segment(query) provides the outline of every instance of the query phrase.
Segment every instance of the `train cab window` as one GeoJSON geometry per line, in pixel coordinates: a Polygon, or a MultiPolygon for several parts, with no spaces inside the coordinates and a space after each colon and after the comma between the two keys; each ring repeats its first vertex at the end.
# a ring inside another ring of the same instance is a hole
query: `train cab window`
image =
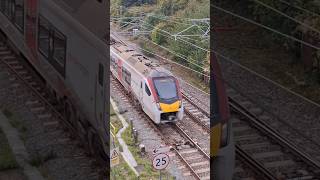
{"type": "Polygon", "coordinates": [[[99,71],[98,78],[98,79],[100,86],[103,86],[104,76],[104,69],[103,65],[99,63],[99,69],[98,73],[99,71]]]}
{"type": "Polygon", "coordinates": [[[148,87],[146,83],[145,84],[145,91],[149,97],[151,94],[150,89],[148,87]]]}
{"type": "Polygon", "coordinates": [[[39,19],[38,36],[38,46],[40,53],[42,53],[47,59],[49,56],[49,47],[50,31],[50,27],[49,23],[44,17],[40,16],[39,15],[39,19]]]}

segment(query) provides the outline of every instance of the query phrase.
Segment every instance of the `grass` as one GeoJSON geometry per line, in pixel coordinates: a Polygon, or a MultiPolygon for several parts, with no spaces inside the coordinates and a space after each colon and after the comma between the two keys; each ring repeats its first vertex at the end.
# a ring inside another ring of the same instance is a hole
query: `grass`
{"type": "MultiPolygon", "coordinates": [[[[43,156],[42,156],[38,153],[33,154],[30,159],[29,164],[38,168],[41,173],[46,179],[50,180],[53,178],[49,177],[48,169],[42,165],[48,160],[56,158],[56,154],[52,151],[49,151],[48,153],[43,156]]],[[[17,115],[13,113],[10,110],[6,109],[2,109],[3,113],[8,119],[10,124],[19,131],[19,135],[21,139],[25,142],[27,129],[19,119],[20,119],[17,115]]],[[[13,168],[17,167],[17,164],[14,159],[14,162],[11,157],[10,163],[12,167],[13,168]]],[[[3,163],[0,163],[0,170],[2,169],[1,167],[3,163]]],[[[0,157],[0,162],[2,162],[2,160],[0,157]]],[[[1,142],[0,143],[3,142],[0,137],[1,142]]],[[[0,153],[2,149],[1,147],[0,151],[0,153]]],[[[1,132],[0,135],[1,137],[1,132]]]]}
{"type": "MultiPolygon", "coordinates": [[[[134,139],[131,136],[131,126],[129,126],[124,132],[122,135],[122,137],[128,146],[129,149],[135,158],[137,162],[138,166],[140,166],[141,171],[140,172],[140,179],[144,179],[151,180],[149,179],[155,180],[159,178],[159,171],[154,170],[152,166],[151,160],[141,157],[139,147],[138,149],[135,145],[134,139]]],[[[165,177],[169,175],[167,172],[162,172],[163,176],[165,177]]],[[[173,179],[173,177],[168,178],[171,179],[173,179]]]]}
{"type": "Polygon", "coordinates": [[[111,124],[116,128],[114,130],[111,126],[110,128],[111,130],[114,134],[114,135],[123,127],[121,122],[116,115],[112,106],[110,106],[110,120],[111,124]]]}
{"type": "MultiPolygon", "coordinates": [[[[218,51],[223,52],[222,54],[228,54],[229,57],[244,66],[255,71],[260,74],[301,95],[318,103],[320,103],[320,86],[315,71],[312,75],[305,72],[303,65],[302,60],[297,60],[292,52],[287,52],[283,46],[270,41],[270,45],[265,45],[266,41],[261,40],[261,31],[247,24],[243,24],[237,28],[244,30],[240,33],[237,31],[231,31],[225,34],[223,33],[220,35],[215,37],[216,46],[218,51]],[[261,42],[263,46],[259,45],[261,42]]],[[[231,19],[221,17],[227,22],[232,22],[231,19]]]]}
{"type": "Polygon", "coordinates": [[[42,156],[38,153],[37,152],[32,155],[30,160],[29,163],[33,166],[37,167],[41,167],[44,163],[52,159],[55,159],[57,156],[52,150],[50,151],[46,154],[43,156],[42,156]]]}
{"type": "Polygon", "coordinates": [[[19,121],[20,118],[15,114],[11,112],[11,111],[7,109],[3,109],[2,111],[4,115],[8,118],[10,124],[19,131],[19,135],[21,139],[25,142],[26,138],[26,135],[27,129],[23,124],[21,121],[19,121]]]}
{"type": "Polygon", "coordinates": [[[136,175],[134,173],[121,156],[120,157],[120,164],[116,166],[111,168],[110,178],[113,180],[120,180],[133,179],[137,179],[136,175]]]}
{"type": "MultiPolygon", "coordinates": [[[[137,178],[135,174],[127,164],[122,157],[121,155],[120,158],[120,164],[116,166],[111,168],[111,171],[110,176],[112,180],[116,180],[121,179],[119,180],[131,179],[135,179],[137,178]]],[[[118,118],[112,106],[110,106],[110,120],[111,124],[116,128],[114,130],[111,126],[110,129],[111,131],[114,135],[123,127],[121,122],[118,118]]],[[[119,144],[117,139],[115,137],[114,142],[115,140],[115,145],[116,147],[120,145],[119,144]]],[[[120,151],[122,151],[123,150],[119,147],[120,151]]]]}
{"type": "Polygon", "coordinates": [[[16,168],[18,167],[18,165],[13,153],[5,135],[1,129],[0,130],[0,171],[16,168]]]}
{"type": "MultiPolygon", "coordinates": [[[[147,180],[154,179],[154,180],[159,178],[159,172],[154,170],[153,169],[151,162],[151,160],[141,157],[140,153],[139,152],[139,148],[135,146],[134,140],[131,136],[131,125],[129,125],[129,127],[122,133],[122,137],[128,146],[129,149],[135,158],[138,164],[140,171],[140,175],[139,179],[145,179],[147,180]]],[[[129,179],[131,180],[138,179],[135,174],[121,156],[120,157],[120,164],[116,166],[111,168],[110,178],[113,180],[119,180],[117,179],[124,180],[129,179]]],[[[114,110],[111,105],[110,110],[110,120],[114,127],[115,125],[115,132],[119,132],[117,131],[122,128],[122,124],[114,112],[114,110]]],[[[116,146],[119,146],[116,139],[115,141],[116,146]]],[[[114,131],[111,127],[111,131],[114,132],[114,131]]],[[[120,146],[119,148],[121,152],[122,151],[120,146]]]]}

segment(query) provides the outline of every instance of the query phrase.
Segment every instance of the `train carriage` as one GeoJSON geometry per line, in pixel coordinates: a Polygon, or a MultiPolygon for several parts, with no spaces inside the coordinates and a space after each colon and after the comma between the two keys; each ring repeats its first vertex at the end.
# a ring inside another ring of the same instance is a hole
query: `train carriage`
{"type": "Polygon", "coordinates": [[[106,85],[110,79],[104,77],[109,74],[109,63],[107,60],[109,55],[107,45],[104,40],[108,32],[107,27],[107,1],[103,0],[28,0],[1,0],[0,5],[0,25],[1,33],[7,40],[5,41],[13,47],[39,74],[43,79],[48,91],[54,96],[59,105],[64,109],[61,113],[64,115],[68,122],[82,139],[93,154],[99,154],[102,161],[107,161],[109,149],[108,142],[108,115],[106,111],[108,103],[106,103],[107,92],[106,85]],[[95,17],[93,22],[91,17],[95,17]]]}
{"type": "Polygon", "coordinates": [[[233,138],[232,125],[230,121],[230,112],[228,102],[228,98],[226,93],[225,84],[224,80],[222,78],[222,74],[216,57],[214,52],[211,52],[210,59],[210,89],[211,93],[210,106],[211,115],[210,128],[210,147],[211,175],[214,179],[229,180],[233,179],[233,175],[235,162],[235,147],[233,138]]]}
{"type": "Polygon", "coordinates": [[[110,48],[111,66],[111,71],[113,74],[121,83],[130,94],[136,103],[140,105],[143,111],[157,124],[161,123],[174,122],[183,118],[183,109],[182,98],[178,80],[168,71],[158,65],[121,42],[117,41],[112,44],[110,48]]]}

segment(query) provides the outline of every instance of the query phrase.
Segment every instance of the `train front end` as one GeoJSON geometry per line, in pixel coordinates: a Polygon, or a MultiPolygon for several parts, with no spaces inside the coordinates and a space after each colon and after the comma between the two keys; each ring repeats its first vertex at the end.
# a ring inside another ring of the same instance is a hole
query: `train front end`
{"type": "Polygon", "coordinates": [[[152,87],[153,92],[155,99],[155,103],[156,109],[154,113],[155,113],[155,118],[154,120],[156,124],[163,123],[169,123],[169,122],[173,123],[179,120],[182,120],[183,116],[183,108],[181,92],[178,81],[175,77],[171,76],[162,76],[158,77],[152,77],[148,79],[149,83],[152,87]]]}

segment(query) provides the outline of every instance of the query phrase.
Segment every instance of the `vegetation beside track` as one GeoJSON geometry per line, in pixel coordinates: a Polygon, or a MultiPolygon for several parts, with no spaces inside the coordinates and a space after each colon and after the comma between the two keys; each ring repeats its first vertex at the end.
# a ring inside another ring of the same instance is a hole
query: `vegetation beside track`
{"type": "MultiPolygon", "coordinates": [[[[301,57],[301,53],[300,44],[282,36],[269,31],[240,19],[217,10],[213,12],[216,20],[213,25],[225,28],[227,27],[231,29],[227,31],[216,31],[216,36],[213,37],[216,43],[214,48],[219,52],[246,67],[268,78],[301,95],[320,104],[320,69],[318,70],[316,57],[314,57],[312,70],[304,65],[304,58],[301,57]]],[[[300,28],[297,23],[283,16],[252,1],[247,0],[243,1],[228,0],[226,1],[220,1],[217,5],[235,13],[265,25],[285,34],[301,39],[301,37],[297,36],[300,28]]],[[[272,0],[259,0],[293,17],[297,18],[297,20],[302,21],[301,17],[308,17],[300,11],[284,4],[280,5],[280,1],[275,1],[271,3],[272,0]]],[[[320,5],[315,5],[311,9],[310,5],[314,2],[309,1],[308,3],[300,4],[305,0],[294,0],[292,4],[309,9],[311,11],[318,12],[320,5]]],[[[320,26],[313,24],[309,24],[307,20],[306,23],[320,30],[320,26]]],[[[222,61],[225,60],[221,57],[217,57],[222,61]]]]}
{"type": "MultiPolygon", "coordinates": [[[[130,124],[129,127],[122,133],[122,137],[123,139],[126,143],[130,151],[134,157],[137,162],[138,166],[136,169],[140,174],[140,179],[149,179],[147,180],[153,179],[155,180],[159,178],[159,172],[154,170],[152,166],[151,161],[147,156],[141,156],[139,147],[135,144],[135,141],[132,135],[132,128],[130,124]]],[[[111,168],[111,171],[110,176],[112,180],[116,180],[121,179],[119,180],[132,179],[138,179],[135,174],[128,165],[121,155],[120,156],[120,164],[116,166],[111,168]]],[[[115,132],[112,127],[111,129],[112,133],[116,134],[122,127],[121,121],[118,118],[114,112],[114,108],[110,107],[110,120],[113,126],[115,127],[115,132]]],[[[115,141],[115,145],[122,151],[117,139],[115,141]]],[[[162,173],[164,177],[165,176],[169,176],[168,173],[162,173]]],[[[169,178],[172,179],[174,178],[169,178]]]]}
{"type": "MultiPolygon", "coordinates": [[[[174,40],[172,34],[180,32],[186,29],[192,25],[191,19],[209,18],[209,0],[166,0],[154,1],[150,0],[142,1],[137,1],[133,3],[129,0],[113,0],[111,3],[111,14],[115,17],[125,17],[140,16],[141,12],[150,13],[143,21],[142,26],[143,31],[147,30],[151,32],[147,37],[147,39],[166,48],[176,54],[168,54],[170,59],[199,72],[208,74],[209,70],[209,56],[207,52],[195,47],[180,40],[174,40]],[[118,9],[122,6],[121,10],[118,9]]],[[[192,36],[191,38],[183,39],[194,45],[201,47],[205,49],[209,49],[209,41],[197,36],[192,36]]],[[[140,41],[140,46],[147,51],[167,53],[169,52],[159,47],[151,46],[152,43],[148,42],[140,41]]],[[[184,32],[189,35],[199,35],[201,32],[206,30],[206,24],[198,24],[201,28],[194,27],[184,32]]],[[[208,85],[202,84],[201,83],[203,76],[197,77],[197,74],[187,70],[188,74],[197,78],[191,78],[192,80],[196,79],[196,86],[204,87],[208,85]]],[[[124,23],[132,20],[132,18],[126,18],[119,21],[119,25],[125,25],[124,23]]],[[[144,52],[147,56],[153,56],[152,53],[144,52]]]]}
{"type": "Polygon", "coordinates": [[[10,146],[5,135],[1,129],[0,130],[0,165],[0,171],[17,168],[18,166],[18,165],[15,158],[10,146]]]}

